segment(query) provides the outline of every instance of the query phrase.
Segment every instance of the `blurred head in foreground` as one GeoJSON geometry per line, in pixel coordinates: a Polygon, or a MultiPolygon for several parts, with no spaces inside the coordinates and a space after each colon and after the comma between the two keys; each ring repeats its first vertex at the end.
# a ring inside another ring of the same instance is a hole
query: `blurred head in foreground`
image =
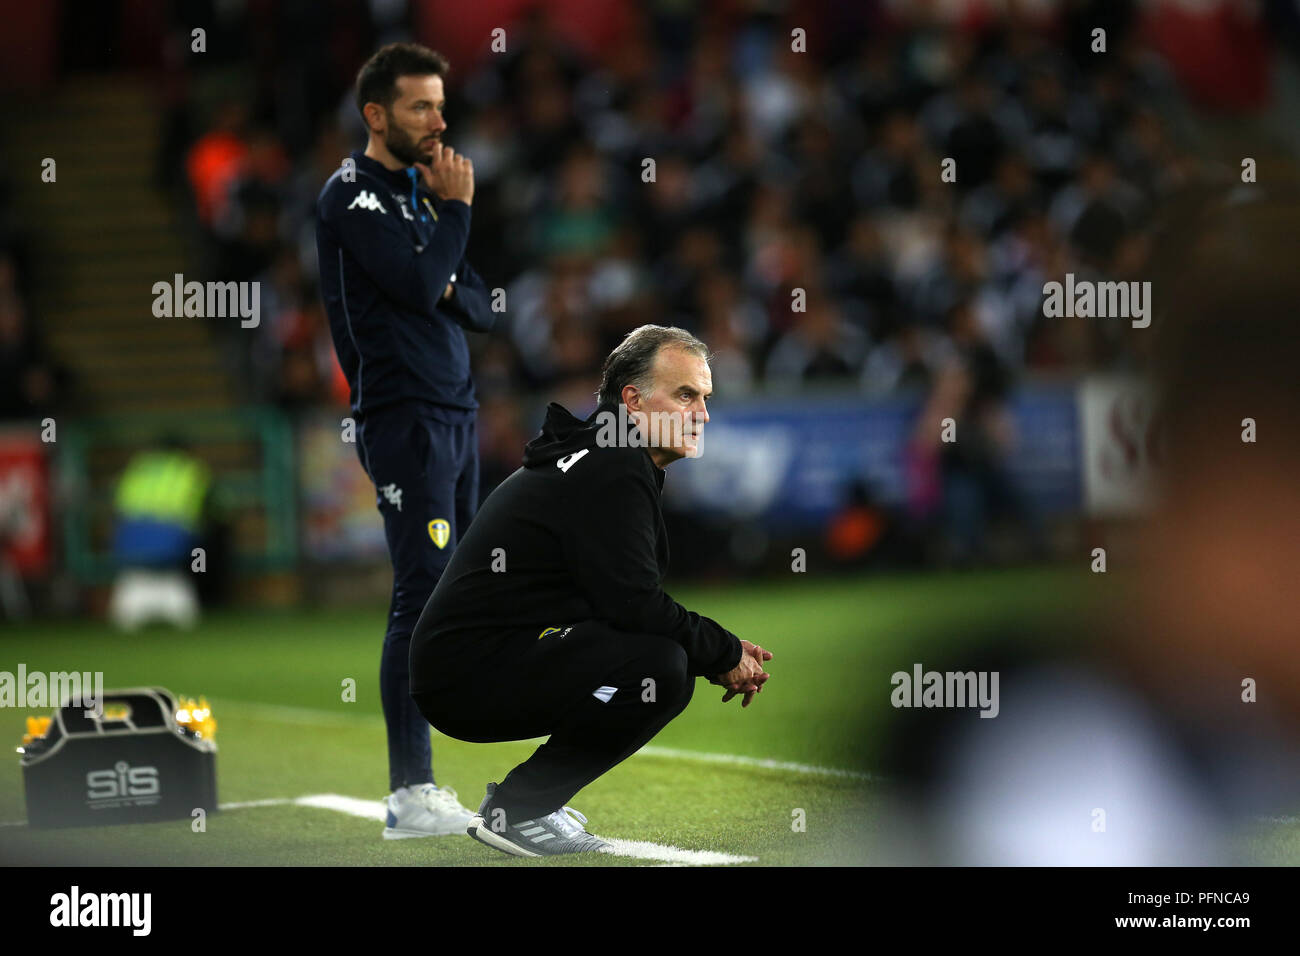
{"type": "Polygon", "coordinates": [[[1177,865],[1255,861],[1239,854],[1246,829],[1262,816],[1293,812],[1300,803],[1300,615],[1291,586],[1300,564],[1300,389],[1296,388],[1297,342],[1290,313],[1300,298],[1300,272],[1290,260],[1300,195],[1254,186],[1202,191],[1170,205],[1152,233],[1152,254],[1140,278],[1152,280],[1155,321],[1125,334],[1153,336],[1147,347],[1160,417],[1157,503],[1142,523],[1138,562],[1113,561],[1102,583],[1125,596],[1062,651],[1061,631],[1079,625],[1075,608],[1062,607],[1059,619],[962,642],[952,666],[1001,671],[997,718],[951,709],[897,711],[891,741],[896,803],[872,861],[1006,865],[1177,865]]]}

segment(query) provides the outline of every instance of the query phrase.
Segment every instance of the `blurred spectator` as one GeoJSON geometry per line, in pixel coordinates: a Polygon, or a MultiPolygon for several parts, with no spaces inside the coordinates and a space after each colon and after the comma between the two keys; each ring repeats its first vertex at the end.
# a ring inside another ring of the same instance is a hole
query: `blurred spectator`
{"type": "Polygon", "coordinates": [[[760,340],[765,328],[765,318],[757,303],[744,297],[736,281],[726,272],[715,270],[703,277],[697,287],[698,314],[701,318],[702,337],[711,350],[710,363],[715,391],[731,396],[739,396],[750,392],[755,383],[755,372],[752,359],[752,344],[760,340]]]}
{"type": "Polygon", "coordinates": [[[182,628],[192,627],[199,618],[199,598],[190,561],[201,560],[206,574],[208,555],[197,558],[193,552],[204,540],[212,510],[212,477],[209,469],[179,438],[167,437],[155,449],[138,452],[129,460],[116,488],[114,499],[115,522],[113,552],[119,570],[110,601],[109,617],[117,627],[132,631],[153,620],[162,620],[182,628]]]}
{"type": "Polygon", "coordinates": [[[303,409],[327,401],[347,403],[349,390],[333,350],[318,293],[313,282],[304,277],[296,248],[286,244],[280,245],[269,269],[259,276],[263,320],[258,327],[251,356],[261,395],[288,409],[303,409]]]}
{"type": "Polygon", "coordinates": [[[190,147],[185,161],[188,178],[200,223],[210,229],[223,218],[231,184],[239,174],[240,164],[248,149],[244,135],[249,113],[247,106],[238,100],[220,104],[208,130],[190,147]]]}
{"type": "Polygon", "coordinates": [[[858,482],[849,488],[844,505],[832,516],[827,529],[826,542],[827,551],[838,565],[850,567],[865,565],[870,554],[880,546],[882,538],[890,527],[891,519],[884,509],[874,500],[864,482],[858,482]]]}
{"type": "Polygon", "coordinates": [[[480,405],[478,421],[480,448],[480,498],[484,500],[493,488],[521,466],[523,447],[532,434],[521,425],[519,412],[515,404],[502,394],[482,399],[480,405]]]}
{"type": "Polygon", "coordinates": [[[861,331],[845,321],[835,306],[819,296],[808,302],[808,309],[794,327],[781,338],[773,349],[763,373],[766,383],[788,387],[818,381],[835,380],[848,381],[857,373],[866,345],[866,337],[861,331]]]}
{"type": "Polygon", "coordinates": [[[218,274],[222,280],[247,281],[269,266],[278,240],[294,238],[297,231],[281,218],[288,198],[290,163],[274,131],[258,127],[248,135],[245,148],[225,186],[226,194],[211,224],[213,234],[219,244],[218,274]]]}
{"type": "Polygon", "coordinates": [[[0,256],[0,420],[33,418],[52,411],[67,380],[67,373],[52,357],[31,323],[17,286],[15,263],[7,256],[0,256]]]}
{"type": "Polygon", "coordinates": [[[897,293],[893,274],[880,232],[871,217],[860,215],[851,222],[844,245],[829,257],[825,269],[828,289],[841,303],[847,315],[874,339],[879,341],[891,331],[896,321],[897,293]]]}
{"type": "Polygon", "coordinates": [[[967,227],[984,236],[995,236],[1018,224],[1023,217],[1039,210],[1043,203],[1043,193],[1033,176],[1029,166],[1024,157],[1018,154],[1008,154],[995,165],[991,178],[970,192],[961,206],[961,221],[967,227]]]}
{"type": "Polygon", "coordinates": [[[942,338],[930,330],[912,324],[901,327],[870,352],[862,371],[861,382],[864,393],[878,397],[894,392],[909,391],[929,391],[933,384],[936,369],[940,367],[951,352],[942,338]]]}
{"type": "Polygon", "coordinates": [[[943,440],[941,427],[934,433],[940,436],[939,456],[945,519],[951,558],[957,565],[988,559],[987,532],[990,518],[1007,515],[1017,520],[1029,537],[1035,556],[1042,552],[1038,519],[1007,466],[1007,457],[1017,439],[1007,403],[1013,375],[980,331],[972,303],[967,299],[952,309],[950,330],[956,351],[956,360],[941,371],[932,400],[935,409],[927,418],[927,426],[950,418],[954,425],[952,440],[943,440]]]}
{"type": "Polygon", "coordinates": [[[605,197],[604,175],[600,157],[589,147],[575,146],[568,151],[559,169],[554,192],[544,197],[530,220],[533,225],[533,253],[541,258],[557,255],[579,255],[596,258],[606,251],[615,224],[613,211],[605,197]]]}

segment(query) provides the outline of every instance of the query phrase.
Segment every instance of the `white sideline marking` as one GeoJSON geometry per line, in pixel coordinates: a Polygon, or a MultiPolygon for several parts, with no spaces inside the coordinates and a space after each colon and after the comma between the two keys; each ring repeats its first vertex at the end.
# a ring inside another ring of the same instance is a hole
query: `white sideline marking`
{"type": "Polygon", "coordinates": [[[826,776],[882,783],[886,778],[878,774],[792,762],[730,754],[717,754],[648,745],[639,750],[636,755],[660,757],[707,763],[735,765],[805,774],[826,776]]]}
{"type": "MultiPolygon", "coordinates": [[[[752,767],[787,772],[882,783],[887,778],[879,774],[793,762],[731,754],[718,754],[647,745],[634,755],[686,760],[704,763],[752,767]]],[[[344,714],[333,711],[224,699],[225,703],[278,720],[312,725],[329,724],[340,726],[382,723],[381,715],[344,714]]],[[[434,729],[436,735],[446,737],[434,729]]],[[[532,738],[539,741],[546,738],[532,738]]]]}
{"type": "Polygon", "coordinates": [[[333,794],[322,794],[295,798],[294,805],[328,809],[354,816],[380,821],[386,820],[387,811],[383,802],[378,800],[365,800],[333,794]]]}
{"type": "Polygon", "coordinates": [[[610,851],[603,851],[615,856],[661,861],[669,865],[720,865],[751,862],[757,862],[757,857],[736,855],[713,851],[703,851],[689,850],[642,841],[632,841],[601,837],[614,848],[610,851]]]}
{"type": "MultiPolygon", "coordinates": [[[[736,855],[713,851],[690,850],[648,842],[602,838],[612,846],[609,855],[666,862],[675,865],[720,865],[751,862],[757,862],[757,857],[736,855]]],[[[334,794],[319,794],[293,798],[279,798],[223,804],[219,805],[219,810],[227,810],[282,805],[304,806],[330,810],[377,821],[386,819],[386,812],[381,801],[360,799],[334,794]]]]}
{"type": "Polygon", "coordinates": [[[350,815],[378,821],[386,820],[386,813],[382,801],[353,798],[334,794],[319,794],[293,798],[277,798],[220,804],[219,809],[223,811],[237,809],[288,805],[312,807],[332,810],[350,815]]]}

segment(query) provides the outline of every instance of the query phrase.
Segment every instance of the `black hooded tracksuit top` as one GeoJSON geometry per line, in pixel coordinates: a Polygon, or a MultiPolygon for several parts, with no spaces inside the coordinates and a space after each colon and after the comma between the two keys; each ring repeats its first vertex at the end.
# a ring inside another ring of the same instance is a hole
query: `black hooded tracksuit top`
{"type": "Polygon", "coordinates": [[[556,403],[550,403],[541,434],[526,445],[523,465],[492,491],[465,532],[413,632],[411,650],[411,691],[426,691],[436,672],[472,662],[497,649],[496,637],[597,619],[620,631],[663,636],[678,642],[685,650],[691,675],[713,677],[737,667],[743,652],[739,639],[714,621],[684,608],[663,591],[662,583],[670,558],[660,499],[665,474],[642,447],[599,447],[600,413],[617,411],[604,405],[584,422],[556,403]]]}

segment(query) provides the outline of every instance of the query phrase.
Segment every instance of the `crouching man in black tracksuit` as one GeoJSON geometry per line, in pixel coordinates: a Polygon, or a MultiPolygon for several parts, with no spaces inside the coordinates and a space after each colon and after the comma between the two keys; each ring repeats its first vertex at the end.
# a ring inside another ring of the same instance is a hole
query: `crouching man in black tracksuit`
{"type": "Polygon", "coordinates": [[[540,435],[526,446],[523,466],[491,493],[459,545],[416,625],[411,644],[411,694],[432,726],[460,740],[488,742],[551,737],[498,785],[492,784],[468,831],[474,838],[511,854],[533,856],[606,849],[609,845],[583,830],[564,804],[583,787],[638,750],[687,706],[698,676],[728,688],[724,702],[741,693],[746,707],[768,678],[762,664],[773,655],[673,601],[661,588],[669,557],[660,499],[667,463],[696,454],[712,385],[705,345],[684,330],[645,325],[630,333],[606,360],[596,413],[583,422],[552,402],[540,435]]]}

